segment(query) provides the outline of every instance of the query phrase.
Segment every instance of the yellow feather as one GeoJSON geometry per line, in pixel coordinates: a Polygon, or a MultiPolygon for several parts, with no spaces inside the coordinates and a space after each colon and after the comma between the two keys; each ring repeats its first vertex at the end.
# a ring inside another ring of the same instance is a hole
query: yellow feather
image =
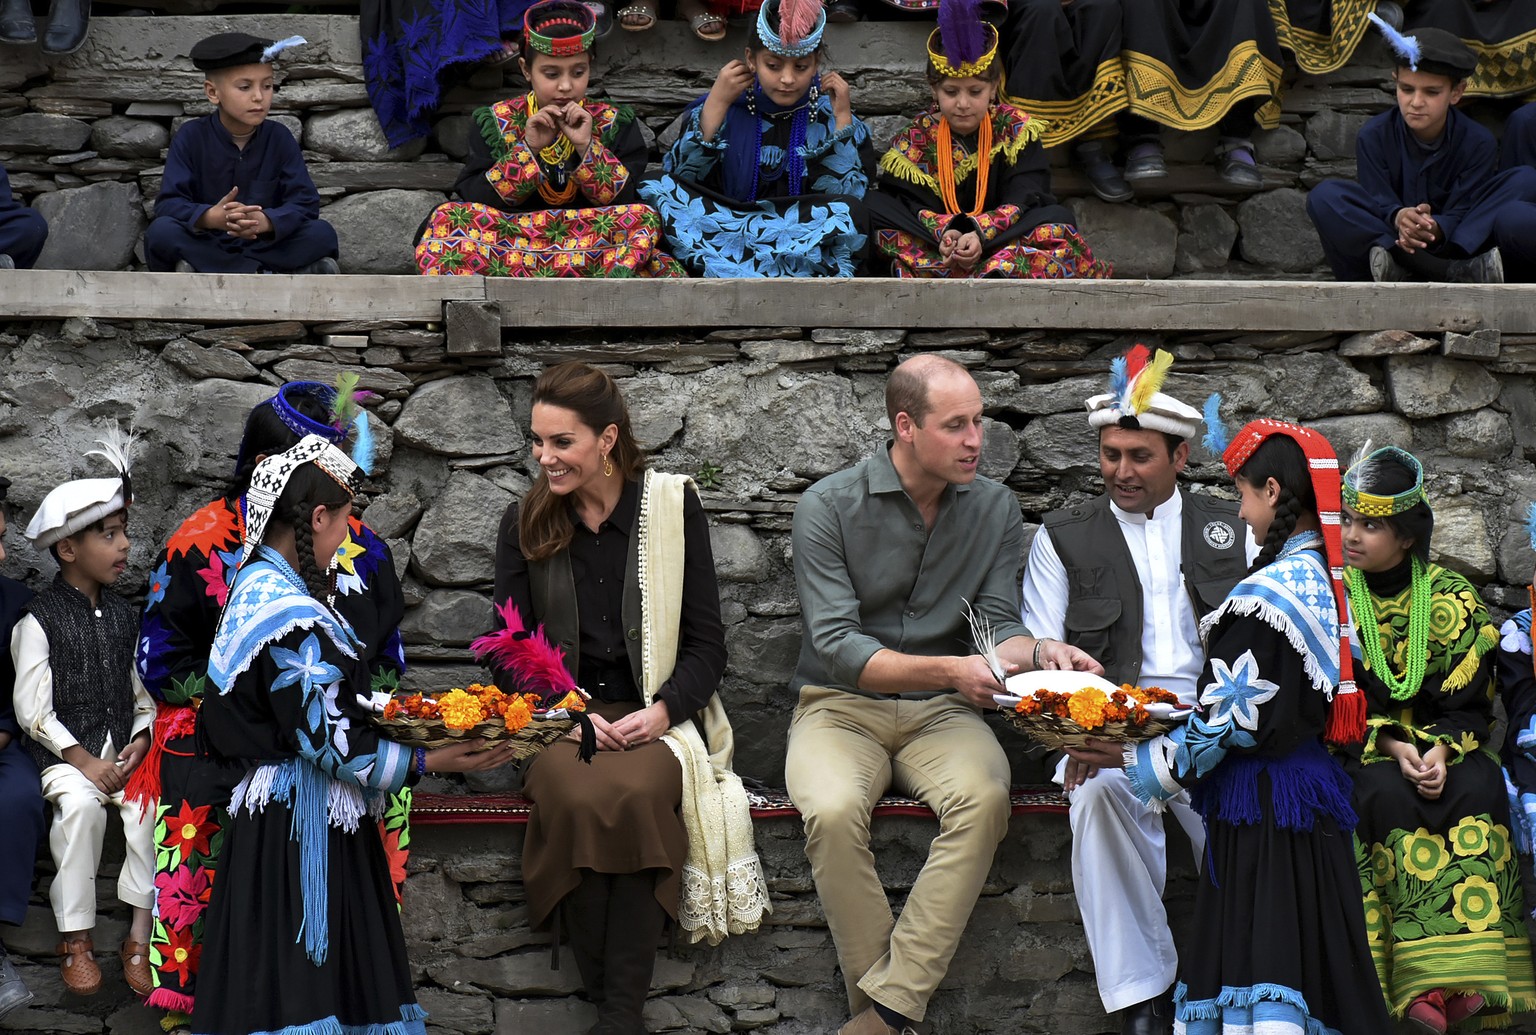
{"type": "Polygon", "coordinates": [[[1142,371],[1131,390],[1129,405],[1130,413],[1139,414],[1145,411],[1154,396],[1163,386],[1173,361],[1172,355],[1164,350],[1157,350],[1153,358],[1142,371]]]}

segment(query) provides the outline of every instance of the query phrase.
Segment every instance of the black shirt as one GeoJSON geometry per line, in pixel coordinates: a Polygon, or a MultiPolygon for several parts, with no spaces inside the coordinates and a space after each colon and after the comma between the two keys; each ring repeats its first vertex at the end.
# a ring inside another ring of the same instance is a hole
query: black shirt
{"type": "MultiPolygon", "coordinates": [[[[576,597],[579,629],[580,683],[596,700],[641,700],[633,679],[622,615],[625,570],[636,523],[640,491],[639,482],[629,481],[611,515],[593,532],[571,511],[574,532],[569,552],[576,597]]],[[[707,520],[697,495],[690,489],[684,495],[684,578],[677,659],[672,675],[659,690],[674,725],[691,717],[707,704],[724,674],[726,649],[707,520]]],[[[534,608],[527,564],[519,543],[518,506],[515,502],[505,513],[498,536],[494,596],[498,605],[510,598],[531,625],[540,618],[534,608]]]]}

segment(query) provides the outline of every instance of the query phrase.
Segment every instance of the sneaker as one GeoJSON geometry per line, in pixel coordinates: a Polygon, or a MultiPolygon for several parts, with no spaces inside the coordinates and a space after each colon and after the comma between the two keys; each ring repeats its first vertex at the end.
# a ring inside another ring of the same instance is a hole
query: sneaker
{"type": "Polygon", "coordinates": [[[17,267],[13,258],[9,255],[4,253],[0,253],[0,269],[16,269],[17,267]]]}
{"type": "Polygon", "coordinates": [[[1130,200],[1135,193],[1107,154],[1104,144],[1098,140],[1079,144],[1074,150],[1074,156],[1079,167],[1088,178],[1092,189],[1099,198],[1107,202],[1116,203],[1130,200]]]}
{"type": "Polygon", "coordinates": [[[1215,163],[1221,180],[1233,186],[1248,190],[1257,190],[1263,187],[1262,173],[1258,170],[1252,145],[1248,140],[1236,139],[1222,142],[1215,152],[1215,163]]]}
{"type": "Polygon", "coordinates": [[[1447,270],[1447,280],[1456,283],[1505,284],[1504,273],[1501,254],[1498,248],[1494,247],[1485,252],[1466,260],[1458,260],[1450,263],[1447,270]]]}
{"type": "Polygon", "coordinates": [[[290,272],[296,275],[338,275],[340,272],[337,260],[331,257],[324,257],[290,272]]]}
{"type": "Polygon", "coordinates": [[[178,273],[194,273],[198,272],[187,260],[181,259],[175,263],[174,271],[178,273]]]}
{"type": "Polygon", "coordinates": [[[1373,282],[1382,283],[1409,281],[1413,279],[1409,271],[1399,264],[1389,250],[1380,246],[1374,246],[1370,251],[1369,262],[1373,282]]]}
{"type": "Polygon", "coordinates": [[[10,959],[0,949],[0,1019],[33,1001],[34,995],[21,978],[10,959]]]}
{"type": "Polygon", "coordinates": [[[1445,1005],[1445,1013],[1448,1026],[1458,1024],[1481,1012],[1487,1004],[1484,996],[1476,992],[1453,995],[1447,999],[1445,1005]]]}
{"type": "Polygon", "coordinates": [[[1157,142],[1145,142],[1135,146],[1128,152],[1123,178],[1128,181],[1135,181],[1162,178],[1168,176],[1163,146],[1157,142]]]}

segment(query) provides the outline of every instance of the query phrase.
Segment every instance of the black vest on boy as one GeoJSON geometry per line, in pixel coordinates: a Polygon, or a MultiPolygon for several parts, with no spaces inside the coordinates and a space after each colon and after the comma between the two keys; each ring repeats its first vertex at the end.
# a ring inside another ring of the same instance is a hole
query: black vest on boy
{"type": "MultiPolygon", "coordinates": [[[[1088,503],[1051,512],[1043,518],[1051,542],[1066,571],[1068,588],[1064,625],[1065,640],[1099,660],[1110,683],[1137,685],[1142,667],[1143,593],[1130,552],[1106,494],[1088,503]]],[[[1238,516],[1238,503],[1178,490],[1182,493],[1181,571],[1197,620],[1216,608],[1248,571],[1243,539],[1247,529],[1238,516]]]]}
{"type": "MultiPolygon", "coordinates": [[[[59,720],[84,749],[97,754],[109,737],[120,750],[130,739],[134,707],[132,672],[139,625],[137,612],[125,601],[110,591],[102,590],[100,608],[93,607],[86,596],[57,577],[52,585],[32,598],[27,611],[37,619],[48,640],[54,712],[59,720]]],[[[61,762],[46,747],[26,737],[24,743],[40,770],[61,762]]]]}

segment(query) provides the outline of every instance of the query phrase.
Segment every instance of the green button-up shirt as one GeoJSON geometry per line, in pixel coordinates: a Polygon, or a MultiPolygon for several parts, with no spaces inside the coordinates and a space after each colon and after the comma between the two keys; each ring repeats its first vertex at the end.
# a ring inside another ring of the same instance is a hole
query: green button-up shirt
{"type": "MultiPolygon", "coordinates": [[[[800,655],[791,689],[817,684],[857,692],[860,674],[872,656],[882,648],[925,657],[975,654],[964,615],[966,602],[992,622],[997,642],[1029,632],[1020,622],[1019,578],[1023,539],[1020,509],[1011,490],[983,476],[968,485],[949,485],[943,494],[932,530],[926,528],[920,511],[904,490],[886,447],[859,464],[822,479],[804,493],[793,518],[793,561],[804,626],[800,655]]],[[[928,697],[935,692],[917,692],[909,696],[928,697]]]]}

